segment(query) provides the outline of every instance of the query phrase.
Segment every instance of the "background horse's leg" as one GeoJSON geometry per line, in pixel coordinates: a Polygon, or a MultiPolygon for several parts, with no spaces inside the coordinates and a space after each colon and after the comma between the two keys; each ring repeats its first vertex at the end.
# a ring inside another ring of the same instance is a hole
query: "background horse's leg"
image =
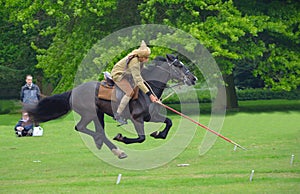
{"type": "Polygon", "coordinates": [[[113,139],[121,142],[122,142],[126,144],[137,143],[141,143],[145,141],[144,124],[143,122],[135,121],[137,120],[132,120],[133,123],[136,131],[138,135],[138,138],[128,138],[124,136],[124,138],[121,133],[117,134],[117,136],[113,139]]]}
{"type": "Polygon", "coordinates": [[[153,115],[152,116],[150,122],[164,122],[166,125],[163,131],[156,131],[150,134],[150,136],[154,137],[155,138],[165,139],[167,137],[170,127],[171,129],[172,123],[171,119],[168,118],[158,113],[153,115]]]}
{"type": "Polygon", "coordinates": [[[93,137],[96,145],[98,149],[101,149],[103,144],[103,139],[102,141],[101,135],[99,135],[95,132],[86,128],[86,127],[93,119],[94,118],[81,117],[80,121],[78,123],[75,127],[75,131],[76,130],[83,133],[87,134],[93,137]]]}

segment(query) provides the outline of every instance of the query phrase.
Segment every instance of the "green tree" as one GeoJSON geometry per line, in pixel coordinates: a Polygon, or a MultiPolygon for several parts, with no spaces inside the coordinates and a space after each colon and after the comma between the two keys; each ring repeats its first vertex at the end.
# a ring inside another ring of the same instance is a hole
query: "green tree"
{"type": "MultiPolygon", "coordinates": [[[[158,23],[162,23],[182,29],[196,37],[211,52],[221,69],[226,83],[227,103],[228,108],[238,108],[233,75],[236,66],[246,64],[244,62],[255,63],[254,74],[261,77],[265,82],[265,87],[278,88],[288,90],[299,86],[299,66],[295,65],[299,63],[298,55],[295,50],[291,50],[287,47],[284,48],[279,46],[273,41],[270,42],[268,35],[277,35],[279,45],[286,39],[294,41],[298,44],[296,40],[299,35],[299,21],[295,18],[299,18],[299,3],[285,2],[291,5],[286,8],[277,0],[273,5],[274,12],[279,6],[287,12],[293,6],[292,12],[287,16],[292,18],[287,21],[279,19],[285,14],[279,14],[275,19],[270,17],[270,13],[258,12],[251,11],[257,9],[258,4],[245,3],[242,1],[238,1],[243,9],[239,10],[233,1],[223,1],[219,0],[205,1],[181,1],[177,0],[173,1],[151,0],[144,3],[141,7],[144,22],[158,23]]],[[[289,41],[284,41],[286,45],[289,45],[289,41]]],[[[265,1],[266,8],[268,1],[265,1]]]]}
{"type": "Polygon", "coordinates": [[[256,67],[253,72],[255,76],[261,77],[264,81],[265,87],[274,89],[275,90],[284,90],[289,91],[297,88],[300,84],[300,79],[299,75],[300,71],[300,30],[299,32],[300,24],[300,3],[296,1],[285,0],[267,1],[268,0],[260,1],[240,1],[238,0],[234,2],[238,8],[245,14],[252,15],[264,15],[268,17],[268,20],[262,24],[264,30],[259,34],[258,38],[264,42],[265,51],[264,51],[263,55],[249,62],[251,63],[255,63],[256,67]]]}
{"type": "Polygon", "coordinates": [[[227,104],[229,108],[235,108],[238,106],[237,101],[232,74],[233,69],[237,61],[247,57],[251,57],[255,58],[256,55],[262,55],[263,50],[260,46],[262,42],[255,43],[251,40],[258,35],[256,34],[262,30],[257,23],[262,22],[266,18],[262,17],[243,16],[236,8],[231,1],[188,1],[184,2],[180,1],[169,1],[151,0],[144,4],[144,10],[142,13],[146,22],[161,22],[184,30],[195,37],[210,51],[217,62],[223,73],[223,78],[226,83],[226,91],[228,100],[227,104]],[[246,47],[245,43],[248,43],[246,47]]]}
{"type": "Polygon", "coordinates": [[[91,0],[85,1],[77,0],[63,1],[59,0],[55,1],[50,0],[40,1],[8,0],[2,3],[6,9],[10,11],[10,20],[16,22],[22,23],[24,34],[36,29],[40,36],[51,37],[51,44],[47,46],[42,45],[33,39],[31,46],[37,53],[37,67],[42,69],[46,77],[50,79],[56,87],[53,93],[56,93],[67,90],[73,87],[73,82],[76,71],[79,65],[90,48],[99,40],[116,30],[129,26],[135,25],[141,23],[137,6],[142,0],[134,2],[128,0],[118,1],[114,0],[104,1],[100,0],[92,1],[91,0]]]}
{"type": "Polygon", "coordinates": [[[8,21],[8,13],[3,6],[0,9],[0,20],[1,24],[0,31],[1,36],[0,37],[0,87],[1,93],[0,98],[19,98],[20,94],[20,89],[22,85],[25,81],[25,75],[35,73],[34,66],[37,63],[35,55],[35,51],[30,47],[30,42],[32,38],[34,38],[35,34],[30,34],[24,35],[22,32],[22,24],[12,23],[8,21]]]}
{"type": "Polygon", "coordinates": [[[37,67],[42,69],[46,76],[52,79],[52,80],[57,86],[54,92],[60,92],[71,88],[78,64],[79,64],[87,51],[99,37],[103,36],[109,32],[106,24],[109,20],[109,18],[103,16],[115,7],[116,1],[82,1],[78,0],[70,1],[53,1],[51,0],[39,1],[8,0],[3,3],[5,8],[10,11],[10,21],[22,23],[23,25],[23,31],[25,34],[36,29],[41,37],[52,37],[50,46],[41,45],[37,40],[32,40],[31,46],[37,53],[37,58],[38,62],[37,67]]]}
{"type": "MultiPolygon", "coordinates": [[[[1,2],[2,8],[9,17],[9,21],[17,26],[22,25],[24,35],[37,34],[34,36],[30,36],[31,46],[37,53],[37,67],[41,68],[46,76],[57,86],[54,92],[60,92],[72,88],[75,74],[80,63],[89,49],[99,40],[111,33],[122,28],[142,23],[153,23],[166,24],[185,31],[197,38],[212,54],[221,68],[226,85],[229,109],[238,107],[233,76],[235,72],[241,71],[247,67],[252,67],[252,74],[263,80],[266,88],[291,90],[299,86],[299,3],[291,1],[244,1],[240,0],[232,1],[211,0],[185,1],[174,0],[170,1],[154,0],[145,1],[140,0],[133,3],[129,0],[91,1],[70,0],[70,1],[53,0],[35,1],[7,0],[1,2]]],[[[153,48],[154,52],[162,50],[159,48],[153,48]]]]}

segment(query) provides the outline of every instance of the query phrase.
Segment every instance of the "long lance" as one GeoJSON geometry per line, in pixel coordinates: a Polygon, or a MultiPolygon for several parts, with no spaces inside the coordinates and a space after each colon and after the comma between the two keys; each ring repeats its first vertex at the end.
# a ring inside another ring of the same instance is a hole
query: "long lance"
{"type": "Polygon", "coordinates": [[[200,123],[196,121],[184,114],[164,104],[160,101],[156,101],[156,103],[157,103],[164,107],[181,116],[187,119],[201,127],[210,132],[220,137],[230,143],[244,150],[245,150],[247,149],[237,143],[224,136],[217,132],[200,123]]]}

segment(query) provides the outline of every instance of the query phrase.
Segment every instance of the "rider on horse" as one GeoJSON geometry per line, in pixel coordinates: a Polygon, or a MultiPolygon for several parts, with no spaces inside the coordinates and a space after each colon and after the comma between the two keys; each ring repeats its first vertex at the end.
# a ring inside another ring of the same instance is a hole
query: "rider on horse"
{"type": "Polygon", "coordinates": [[[154,102],[158,100],[156,96],[152,94],[152,93],[144,83],[144,81],[141,75],[141,70],[143,67],[144,63],[148,61],[151,51],[144,41],[142,41],[140,47],[134,50],[125,57],[115,64],[112,70],[111,75],[113,79],[116,84],[125,94],[122,98],[116,113],[115,112],[114,118],[121,124],[127,124],[126,120],[121,115],[123,111],[133,96],[134,92],[133,88],[127,79],[128,75],[132,76],[135,86],[138,86],[144,93],[148,95],[151,101],[154,102]]]}

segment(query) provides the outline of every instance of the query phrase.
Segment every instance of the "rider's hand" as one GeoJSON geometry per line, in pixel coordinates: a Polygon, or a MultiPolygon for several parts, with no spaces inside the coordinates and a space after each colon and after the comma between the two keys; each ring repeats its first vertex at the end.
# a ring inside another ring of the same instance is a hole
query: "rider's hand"
{"type": "Polygon", "coordinates": [[[153,102],[157,102],[158,100],[158,98],[152,94],[149,96],[151,101],[153,102]]]}

